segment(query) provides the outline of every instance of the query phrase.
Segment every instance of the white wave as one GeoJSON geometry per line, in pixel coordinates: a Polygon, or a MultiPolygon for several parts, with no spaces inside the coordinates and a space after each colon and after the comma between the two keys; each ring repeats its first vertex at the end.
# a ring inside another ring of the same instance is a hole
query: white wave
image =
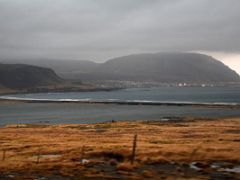
{"type": "Polygon", "coordinates": [[[119,101],[119,99],[106,99],[109,101],[119,101]]]}
{"type": "Polygon", "coordinates": [[[0,99],[11,100],[31,101],[39,101],[39,102],[43,101],[48,102],[88,102],[95,103],[93,102],[100,103],[110,102],[115,103],[124,103],[128,104],[133,103],[152,104],[152,105],[156,104],[160,104],[179,105],[201,105],[212,106],[210,105],[217,106],[239,106],[240,104],[240,103],[235,103],[217,102],[200,102],[182,101],[161,101],[143,100],[129,100],[111,99],[93,99],[89,98],[81,99],[72,99],[68,98],[60,99],[55,99],[37,98],[18,97],[10,96],[0,96],[0,99]]]}

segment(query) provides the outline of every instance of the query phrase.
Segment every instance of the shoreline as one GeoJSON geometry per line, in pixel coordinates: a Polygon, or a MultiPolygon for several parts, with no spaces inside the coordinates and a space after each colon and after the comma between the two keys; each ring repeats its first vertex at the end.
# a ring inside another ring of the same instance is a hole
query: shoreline
{"type": "Polygon", "coordinates": [[[60,93],[77,92],[91,92],[108,91],[116,91],[125,88],[116,88],[112,87],[102,88],[98,87],[88,88],[81,88],[72,87],[68,88],[63,88],[55,89],[41,88],[21,90],[12,90],[0,92],[0,96],[10,95],[25,94],[29,94],[46,93],[60,93]]]}
{"type": "Polygon", "coordinates": [[[72,126],[86,126],[103,125],[107,125],[117,123],[138,124],[156,124],[167,125],[182,124],[195,123],[212,122],[225,121],[227,120],[240,121],[240,115],[236,115],[238,116],[220,117],[193,117],[189,116],[183,117],[177,116],[165,117],[161,118],[158,120],[146,120],[142,119],[128,120],[108,120],[99,122],[87,123],[63,123],[53,124],[46,122],[32,123],[6,124],[0,125],[0,130],[1,128],[10,127],[14,128],[29,127],[53,127],[72,126]]]}
{"type": "Polygon", "coordinates": [[[198,107],[217,108],[232,108],[236,109],[240,108],[240,104],[238,103],[209,103],[183,102],[179,102],[151,101],[146,101],[126,100],[125,101],[119,100],[99,100],[79,99],[40,99],[24,98],[8,97],[4,97],[2,94],[0,97],[0,103],[3,102],[9,102],[32,103],[73,103],[92,104],[107,104],[126,105],[136,105],[165,106],[185,106],[198,107]]]}

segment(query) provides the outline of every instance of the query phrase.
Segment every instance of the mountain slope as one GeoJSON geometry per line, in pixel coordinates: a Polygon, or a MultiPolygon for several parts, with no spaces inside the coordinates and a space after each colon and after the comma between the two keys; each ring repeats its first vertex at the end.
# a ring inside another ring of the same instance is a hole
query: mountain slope
{"type": "Polygon", "coordinates": [[[162,53],[146,54],[135,54],[116,58],[109,60],[104,63],[95,63],[90,61],[56,60],[22,60],[18,61],[12,60],[7,60],[10,62],[18,62],[49,67],[55,70],[62,78],[80,79],[86,82],[91,81],[121,80],[126,81],[150,81],[168,83],[183,82],[196,83],[219,82],[239,82],[240,80],[239,75],[221,62],[209,56],[201,54],[195,53],[167,52],[162,53]]]}
{"type": "Polygon", "coordinates": [[[121,79],[139,81],[146,81],[169,82],[237,82],[240,80],[238,74],[225,65],[219,61],[209,56],[193,53],[157,53],[155,54],[138,54],[121,57],[110,60],[103,64],[100,68],[100,74],[106,72],[110,73],[109,79],[121,79]]]}
{"type": "Polygon", "coordinates": [[[62,79],[58,77],[52,69],[34,66],[21,64],[0,64],[0,85],[6,88],[17,89],[26,88],[30,88],[43,85],[47,85],[54,84],[58,83],[62,81],[62,79]]]}
{"type": "Polygon", "coordinates": [[[79,78],[79,74],[92,72],[97,68],[99,64],[91,61],[83,60],[67,60],[45,59],[0,59],[0,62],[10,64],[17,64],[15,63],[27,64],[36,66],[47,67],[53,69],[57,74],[63,78],[72,79],[82,79],[80,78],[79,78]]]}

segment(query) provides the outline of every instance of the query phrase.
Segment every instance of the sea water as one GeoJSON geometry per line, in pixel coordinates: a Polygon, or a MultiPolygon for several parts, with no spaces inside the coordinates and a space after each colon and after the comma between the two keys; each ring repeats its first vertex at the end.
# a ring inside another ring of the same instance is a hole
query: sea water
{"type": "Polygon", "coordinates": [[[128,105],[106,104],[90,104],[74,103],[74,99],[77,100],[126,101],[143,101],[174,102],[209,103],[221,103],[225,104],[232,103],[240,103],[240,87],[161,87],[158,88],[143,88],[125,89],[114,91],[84,92],[54,93],[21,94],[7,96],[11,98],[34,99],[41,99],[56,100],[65,99],[72,100],[73,103],[8,103],[0,104],[0,124],[6,124],[47,123],[54,124],[63,123],[67,124],[72,123],[92,123],[115,120],[157,120],[166,119],[166,117],[208,117],[212,118],[221,117],[234,117],[240,115],[240,108],[213,108],[203,107],[181,106],[165,106],[143,105],[128,105]]]}

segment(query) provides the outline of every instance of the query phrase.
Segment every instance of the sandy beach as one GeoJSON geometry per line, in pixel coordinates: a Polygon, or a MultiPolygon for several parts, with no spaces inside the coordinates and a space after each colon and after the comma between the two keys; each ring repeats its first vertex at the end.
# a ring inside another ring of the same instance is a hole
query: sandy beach
{"type": "Polygon", "coordinates": [[[92,124],[67,125],[69,124],[55,125],[8,125],[0,128],[0,179],[6,179],[75,179],[85,178],[94,179],[238,179],[240,172],[240,155],[239,151],[240,143],[240,118],[224,119],[196,119],[186,118],[183,120],[163,121],[117,121],[92,124]],[[133,143],[134,135],[137,135],[135,156],[132,155],[133,143]]]}

